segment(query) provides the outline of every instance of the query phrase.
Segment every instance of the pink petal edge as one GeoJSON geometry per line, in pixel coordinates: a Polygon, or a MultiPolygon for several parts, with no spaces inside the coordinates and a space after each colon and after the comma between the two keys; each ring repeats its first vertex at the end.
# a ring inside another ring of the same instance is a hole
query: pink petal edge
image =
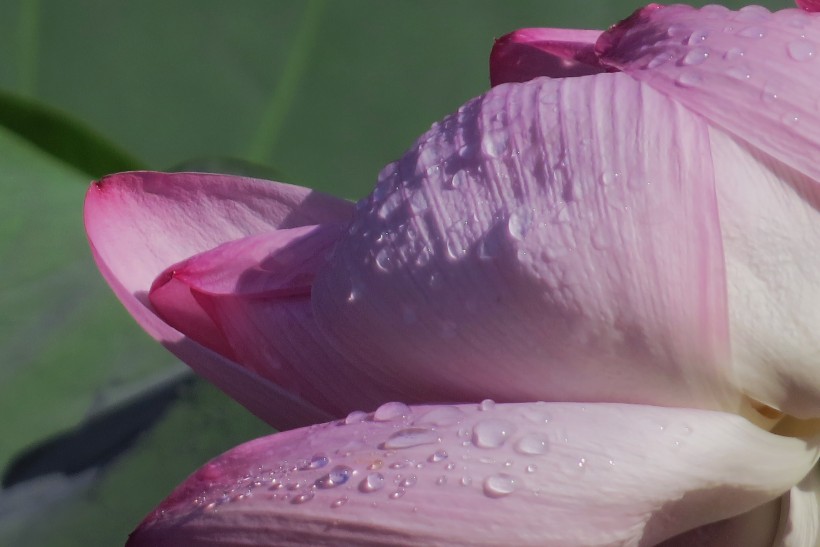
{"type": "Polygon", "coordinates": [[[707,411],[613,404],[533,403],[497,405],[487,402],[477,405],[414,407],[389,402],[371,414],[360,413],[341,421],[265,437],[240,446],[211,461],[181,484],[133,533],[128,546],[239,544],[268,545],[364,544],[437,545],[652,545],[690,529],[742,514],[781,496],[807,473],[817,461],[818,448],[804,440],[769,434],[736,415],[707,411]]]}

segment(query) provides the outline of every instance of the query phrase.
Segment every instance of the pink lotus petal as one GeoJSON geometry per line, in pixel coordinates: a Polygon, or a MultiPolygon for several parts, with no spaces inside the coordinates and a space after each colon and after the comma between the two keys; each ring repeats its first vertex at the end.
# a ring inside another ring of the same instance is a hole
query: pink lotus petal
{"type": "Polygon", "coordinates": [[[820,12],[820,0],[796,0],[796,4],[800,7],[806,11],[811,12],[820,12]]]}
{"type": "Polygon", "coordinates": [[[489,397],[505,401],[560,400],[603,401],[737,409],[737,395],[728,382],[731,371],[722,247],[709,145],[708,126],[676,103],[623,74],[602,74],[588,77],[556,80],[544,79],[496,88],[433,127],[399,162],[385,169],[371,198],[363,205],[328,267],[319,272],[312,291],[316,320],[333,345],[362,371],[439,400],[470,401],[489,397]]]}
{"type": "Polygon", "coordinates": [[[820,164],[816,160],[816,151],[820,145],[820,105],[817,99],[817,83],[820,79],[820,18],[802,10],[792,9],[771,13],[761,6],[749,6],[734,13],[720,6],[708,6],[698,10],[683,4],[641,12],[602,36],[597,49],[603,63],[624,71],[668,96],[727,131],[816,180],[820,180],[820,164]]]}
{"type": "Polygon", "coordinates": [[[782,506],[778,533],[773,544],[782,547],[792,547],[815,546],[820,543],[820,470],[816,466],[801,482],[794,486],[784,498],[782,506]]]}
{"type": "Polygon", "coordinates": [[[483,405],[411,408],[390,402],[369,415],[258,439],[236,448],[205,465],[178,488],[143,523],[132,536],[128,546],[237,544],[252,545],[654,545],[685,530],[744,513],[780,496],[807,473],[817,460],[817,448],[803,440],[769,434],[737,416],[716,412],[614,404],[533,403],[495,406],[486,401],[483,405]]]}
{"type": "Polygon", "coordinates": [[[93,185],[87,195],[84,215],[89,239],[97,265],[126,308],[148,332],[199,373],[220,387],[259,417],[278,427],[292,427],[314,422],[327,414],[291,395],[269,381],[193,341],[158,318],[147,301],[147,293],[155,277],[171,264],[227,241],[280,227],[285,228],[324,222],[344,222],[351,214],[352,204],[299,187],[230,176],[183,173],[175,174],[140,172],[109,176],[93,185]]]}
{"type": "Polygon", "coordinates": [[[555,78],[583,76],[608,71],[607,67],[601,65],[595,52],[595,44],[602,31],[594,30],[576,30],[528,28],[515,31],[496,40],[490,56],[490,78],[492,86],[510,82],[525,82],[540,76],[547,76],[555,78]]]}
{"type": "Polygon", "coordinates": [[[362,405],[376,405],[403,393],[394,386],[374,384],[366,374],[359,373],[325,340],[315,323],[310,304],[311,284],[316,271],[323,265],[346,226],[336,224],[327,224],[266,232],[224,244],[172,266],[157,278],[150,294],[150,300],[160,317],[204,346],[231,358],[256,374],[281,386],[334,415],[342,415],[362,405]]]}

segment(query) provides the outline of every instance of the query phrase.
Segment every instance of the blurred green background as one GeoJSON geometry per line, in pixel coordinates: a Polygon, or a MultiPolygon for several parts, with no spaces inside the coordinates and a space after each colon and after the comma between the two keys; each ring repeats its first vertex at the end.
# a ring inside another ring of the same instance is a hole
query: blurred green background
{"type": "MultiPolygon", "coordinates": [[[[0,0],[0,391],[0,545],[120,545],[140,519],[180,481],[208,459],[238,443],[269,432],[267,427],[213,388],[194,378],[134,325],[98,275],[88,252],[81,220],[82,200],[88,182],[107,172],[137,168],[167,170],[179,167],[270,176],[353,199],[368,193],[381,166],[394,159],[431,123],[488,88],[487,60],[493,38],[525,25],[604,29],[643,4],[620,0],[526,1],[390,1],[304,2],[263,0],[223,1],[0,0]]],[[[791,6],[783,0],[761,3],[772,9],[791,6]]]]}

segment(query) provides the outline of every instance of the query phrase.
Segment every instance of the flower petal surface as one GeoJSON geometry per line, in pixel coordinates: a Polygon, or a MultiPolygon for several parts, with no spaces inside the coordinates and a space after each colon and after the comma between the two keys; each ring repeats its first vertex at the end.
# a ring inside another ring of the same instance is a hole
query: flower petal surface
{"type": "Polygon", "coordinates": [[[504,401],[563,400],[606,401],[737,409],[737,401],[728,380],[730,364],[724,263],[707,126],[683,107],[624,74],[601,74],[582,78],[546,79],[498,86],[432,127],[400,161],[384,169],[373,195],[360,203],[348,236],[341,241],[329,265],[318,273],[312,295],[317,322],[332,344],[362,371],[425,394],[432,400],[467,401],[489,397],[504,401]]]}
{"type": "Polygon", "coordinates": [[[204,346],[230,358],[246,368],[335,415],[342,415],[364,404],[375,406],[400,394],[394,387],[370,383],[369,377],[357,372],[324,338],[314,321],[310,301],[311,285],[316,272],[323,265],[346,226],[341,224],[325,224],[266,232],[229,242],[169,267],[155,282],[149,296],[154,309],[168,323],[204,346]]]}
{"type": "Polygon", "coordinates": [[[714,5],[697,9],[682,4],[654,9],[645,8],[603,35],[597,44],[602,63],[626,72],[633,77],[646,83],[768,154],[817,181],[820,180],[820,165],[816,160],[816,151],[820,145],[820,104],[817,99],[817,83],[820,79],[820,15],[797,9],[788,9],[772,13],[760,6],[748,6],[736,12],[714,5]]]}
{"type": "Polygon", "coordinates": [[[132,535],[129,545],[363,545],[516,545],[633,546],[654,544],[698,526],[743,514],[783,494],[806,474],[817,459],[817,447],[803,440],[770,434],[735,415],[717,412],[615,404],[539,403],[496,405],[486,401],[480,405],[413,407],[391,402],[369,414],[359,413],[341,421],[283,433],[247,443],[209,462],[180,486],[132,535]]]}
{"type": "Polygon", "coordinates": [[[148,332],[199,373],[217,385],[260,417],[278,427],[291,427],[313,422],[327,414],[236,363],[192,340],[163,321],[156,315],[147,298],[152,282],[168,266],[225,242],[265,231],[328,222],[332,223],[345,222],[353,209],[349,203],[302,188],[238,177],[189,173],[172,174],[136,172],[109,176],[91,186],[86,199],[84,218],[93,255],[101,271],[127,309],[148,332]]]}
{"type": "Polygon", "coordinates": [[[496,40],[490,55],[490,78],[492,86],[510,82],[524,82],[540,76],[547,76],[555,78],[583,76],[607,71],[607,67],[601,64],[595,52],[595,44],[602,31],[594,30],[579,30],[528,28],[517,30],[496,40]]]}
{"type": "Polygon", "coordinates": [[[781,512],[779,531],[774,543],[775,547],[817,547],[820,543],[820,469],[815,468],[799,483],[790,490],[784,497],[781,512]]]}

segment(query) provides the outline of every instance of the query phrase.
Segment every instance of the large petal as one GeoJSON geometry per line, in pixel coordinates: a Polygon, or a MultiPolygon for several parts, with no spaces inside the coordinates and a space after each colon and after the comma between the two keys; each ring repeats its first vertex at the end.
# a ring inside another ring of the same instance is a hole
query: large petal
{"type": "Polygon", "coordinates": [[[547,76],[555,78],[584,76],[608,71],[607,67],[601,64],[595,52],[595,44],[602,31],[594,30],[576,30],[528,28],[515,31],[496,40],[490,55],[490,78],[492,86],[512,82],[525,82],[539,76],[547,76]]]}
{"type": "Polygon", "coordinates": [[[816,332],[820,321],[820,253],[815,251],[820,243],[820,193],[811,193],[818,183],[802,173],[755,148],[742,139],[713,128],[710,135],[715,168],[721,224],[726,260],[734,376],[740,389],[756,400],[795,416],[807,418],[820,416],[820,338],[816,332]]]}
{"type": "Polygon", "coordinates": [[[369,415],[263,438],[240,446],[204,466],[171,494],[132,535],[130,546],[241,544],[266,545],[568,545],[579,546],[652,545],[693,527],[742,514],[780,496],[803,478],[817,459],[817,446],[804,440],[769,434],[737,416],[716,412],[614,404],[535,403],[496,405],[487,402],[477,406],[409,408],[394,402],[369,415]]]}
{"type": "Polygon", "coordinates": [[[622,74],[601,74],[587,77],[556,80],[541,78],[526,83],[500,85],[433,127],[398,163],[387,167],[370,199],[361,202],[348,237],[340,243],[328,267],[319,272],[312,290],[318,324],[341,353],[366,372],[440,399],[467,401],[491,397],[504,401],[553,400],[607,401],[738,409],[726,376],[730,373],[725,277],[708,131],[703,121],[666,97],[622,74]]]}
{"type": "Polygon", "coordinates": [[[311,284],[316,271],[323,265],[346,226],[338,224],[325,224],[267,232],[226,243],[171,266],[155,282],[149,296],[154,308],[163,319],[201,344],[242,364],[245,368],[336,415],[342,415],[361,406],[375,406],[402,393],[392,386],[374,384],[368,376],[357,372],[324,338],[315,323],[310,303],[311,284]]]}
{"type": "Polygon", "coordinates": [[[92,185],[87,195],[84,216],[93,255],[102,273],[124,305],[147,331],[198,372],[213,382],[260,417],[278,427],[290,427],[309,423],[326,414],[286,392],[269,381],[193,341],[157,317],[147,299],[148,290],[156,277],[169,265],[225,242],[267,230],[328,222],[343,222],[350,216],[351,206],[346,202],[298,187],[230,176],[194,174],[168,174],[141,172],[110,176],[92,185]]]}
{"type": "Polygon", "coordinates": [[[779,547],[820,547],[820,469],[815,468],[798,484],[791,489],[783,499],[779,529],[774,546],[779,547]]]}
{"type": "Polygon", "coordinates": [[[720,6],[709,6],[699,9],[683,5],[659,8],[655,6],[645,8],[603,35],[597,46],[602,61],[646,83],[760,149],[814,179],[820,181],[820,164],[816,160],[816,152],[820,144],[820,105],[817,98],[817,85],[820,80],[820,15],[794,9],[771,13],[761,6],[749,6],[734,13],[720,6]]]}

